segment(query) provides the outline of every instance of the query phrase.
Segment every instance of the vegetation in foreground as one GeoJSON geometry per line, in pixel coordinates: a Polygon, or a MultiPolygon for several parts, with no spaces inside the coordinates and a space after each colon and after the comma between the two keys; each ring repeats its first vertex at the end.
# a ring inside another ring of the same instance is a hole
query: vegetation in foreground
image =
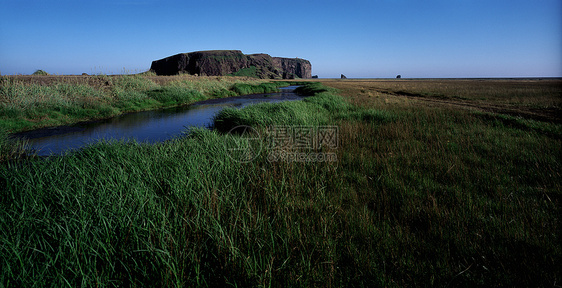
{"type": "Polygon", "coordinates": [[[317,94],[300,102],[254,105],[241,110],[226,109],[216,117],[217,131],[195,130],[188,136],[156,145],[117,142],[96,144],[65,156],[0,166],[0,223],[1,283],[6,286],[259,286],[285,287],[480,286],[550,286],[561,282],[560,210],[562,149],[559,124],[461,109],[390,94],[369,94],[370,84],[326,83],[341,88],[339,92],[317,85],[308,88],[317,94]],[[240,124],[249,125],[265,134],[269,125],[337,125],[338,130],[337,162],[270,162],[265,152],[246,164],[231,158],[230,143],[249,147],[251,138],[220,133],[240,124]],[[521,120],[526,126],[511,124],[521,120]]]}
{"type": "Polygon", "coordinates": [[[0,76],[0,126],[11,132],[15,132],[42,127],[64,125],[79,122],[112,117],[123,113],[181,105],[212,98],[228,97],[246,94],[276,92],[277,88],[288,84],[283,82],[267,82],[255,79],[235,77],[197,77],[186,75],[177,76],[157,77],[149,74],[135,75],[105,76],[0,76]]]}
{"type": "Polygon", "coordinates": [[[0,163],[17,159],[22,159],[28,157],[30,153],[29,149],[27,149],[27,142],[24,140],[14,139],[9,137],[9,133],[4,129],[0,127],[0,163]]]}

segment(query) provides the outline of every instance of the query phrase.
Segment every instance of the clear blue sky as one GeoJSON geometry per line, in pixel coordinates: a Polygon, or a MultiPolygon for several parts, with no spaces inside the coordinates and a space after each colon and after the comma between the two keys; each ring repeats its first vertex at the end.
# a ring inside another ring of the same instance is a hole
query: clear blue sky
{"type": "Polygon", "coordinates": [[[263,0],[224,0],[178,1],[156,0],[33,0],[0,0],[0,71],[1,75],[30,74],[39,69],[56,74],[110,74],[142,72],[150,68],[151,61],[179,53],[206,50],[237,49],[247,54],[266,53],[273,56],[306,58],[312,62],[314,73],[322,78],[337,77],[342,73],[349,77],[395,77],[398,73],[405,77],[562,77],[562,0],[345,0],[289,0],[285,1],[263,0]]]}

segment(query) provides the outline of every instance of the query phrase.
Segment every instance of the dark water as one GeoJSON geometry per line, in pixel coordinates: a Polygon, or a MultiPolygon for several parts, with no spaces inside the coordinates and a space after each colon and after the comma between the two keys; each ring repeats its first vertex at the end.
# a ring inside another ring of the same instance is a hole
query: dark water
{"type": "Polygon", "coordinates": [[[165,109],[125,114],[110,119],[73,125],[41,129],[14,134],[15,137],[27,139],[32,149],[36,150],[38,156],[45,156],[53,154],[61,154],[70,149],[76,149],[103,139],[110,140],[134,139],[140,142],[154,143],[167,140],[180,135],[190,127],[204,127],[211,128],[214,115],[225,107],[231,107],[242,108],[252,104],[264,102],[277,102],[303,99],[294,93],[295,86],[281,88],[281,92],[266,94],[258,94],[202,101],[190,105],[165,109]]]}

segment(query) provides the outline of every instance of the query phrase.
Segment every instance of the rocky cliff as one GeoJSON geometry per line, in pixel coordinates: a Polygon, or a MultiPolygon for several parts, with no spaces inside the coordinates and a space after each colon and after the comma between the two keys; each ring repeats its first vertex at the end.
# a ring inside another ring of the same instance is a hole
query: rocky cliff
{"type": "Polygon", "coordinates": [[[222,76],[227,75],[248,76],[265,79],[280,79],[311,78],[311,63],[307,60],[296,58],[290,58],[272,57],[267,54],[256,54],[246,55],[237,50],[217,50],[213,51],[202,51],[187,53],[182,53],[158,60],[152,62],[151,69],[158,75],[174,75],[182,73],[205,76],[222,76]]]}

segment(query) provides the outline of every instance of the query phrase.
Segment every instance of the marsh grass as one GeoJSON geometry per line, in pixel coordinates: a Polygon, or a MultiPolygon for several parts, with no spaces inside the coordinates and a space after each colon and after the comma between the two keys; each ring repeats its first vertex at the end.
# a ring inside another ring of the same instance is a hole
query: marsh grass
{"type": "MultiPolygon", "coordinates": [[[[131,142],[99,143],[64,156],[33,160],[24,165],[7,164],[0,167],[1,208],[0,225],[1,283],[6,286],[177,286],[328,287],[371,287],[438,286],[442,287],[551,286],[562,281],[559,274],[562,252],[560,244],[561,165],[562,147],[560,138],[545,134],[542,130],[557,131],[560,124],[527,122],[528,126],[542,126],[544,130],[526,129],[489,116],[444,106],[425,106],[408,99],[373,99],[364,94],[342,98],[331,89],[315,86],[323,91],[303,101],[251,106],[238,111],[226,110],[215,119],[216,130],[195,129],[186,137],[154,145],[131,142]],[[272,125],[338,125],[338,162],[269,162],[265,152],[247,164],[230,158],[228,143],[250,145],[247,138],[219,132],[240,124],[250,125],[261,131],[272,125]]],[[[349,89],[341,89],[338,94],[350,95],[349,89]]]]}
{"type": "Polygon", "coordinates": [[[97,76],[40,76],[19,77],[13,76],[0,76],[0,125],[10,131],[14,132],[41,127],[68,124],[95,119],[106,118],[127,112],[138,111],[186,104],[205,99],[225,97],[247,94],[276,92],[277,88],[287,84],[282,82],[270,83],[254,79],[231,77],[203,77],[181,76],[159,77],[148,75],[130,75],[114,76],[101,75],[97,76]]]}
{"type": "Polygon", "coordinates": [[[21,159],[31,155],[34,153],[28,147],[26,140],[19,140],[13,139],[9,137],[9,133],[4,129],[0,129],[0,163],[13,160],[21,159]]]}
{"type": "Polygon", "coordinates": [[[291,125],[295,126],[312,125],[326,125],[331,117],[331,113],[336,113],[336,109],[341,108],[345,109],[348,104],[339,96],[332,94],[324,93],[299,101],[292,101],[277,103],[262,103],[250,106],[244,109],[228,108],[223,109],[215,116],[214,123],[214,128],[223,132],[227,132],[233,128],[242,125],[256,127],[268,127],[272,125],[291,125]]]}

